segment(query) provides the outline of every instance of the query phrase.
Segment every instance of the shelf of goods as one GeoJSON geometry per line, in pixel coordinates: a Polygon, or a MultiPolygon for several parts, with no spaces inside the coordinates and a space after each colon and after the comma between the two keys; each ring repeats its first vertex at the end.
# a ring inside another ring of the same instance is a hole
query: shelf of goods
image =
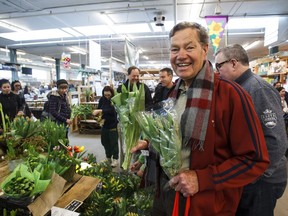
{"type": "Polygon", "coordinates": [[[96,120],[91,119],[87,119],[85,120],[78,120],[78,130],[80,134],[100,134],[101,132],[101,127],[96,120]]]}
{"type": "Polygon", "coordinates": [[[259,59],[256,62],[256,64],[254,68],[255,73],[256,73],[261,76],[265,79],[270,83],[272,84],[278,81],[284,84],[286,81],[288,70],[287,65],[288,67],[288,56],[286,53],[285,56],[282,52],[282,55],[277,56],[279,55],[276,54],[273,56],[265,58],[259,59]]]}
{"type": "Polygon", "coordinates": [[[76,87],[78,88],[78,94],[79,102],[80,104],[84,102],[86,102],[95,101],[95,97],[92,86],[80,86],[76,87]]]}
{"type": "MultiPolygon", "coordinates": [[[[82,105],[89,105],[93,107],[93,109],[96,109],[98,105],[98,102],[94,100],[98,99],[97,98],[94,93],[93,90],[92,86],[78,86],[78,92],[79,104],[82,105]]],[[[93,119],[88,118],[88,119],[85,120],[80,118],[77,118],[77,127],[80,134],[98,134],[101,132],[101,128],[99,124],[93,119]]]]}
{"type": "Polygon", "coordinates": [[[48,100],[46,99],[39,99],[37,100],[26,100],[26,102],[30,110],[37,119],[40,119],[40,117],[44,107],[44,103],[48,100]]]}

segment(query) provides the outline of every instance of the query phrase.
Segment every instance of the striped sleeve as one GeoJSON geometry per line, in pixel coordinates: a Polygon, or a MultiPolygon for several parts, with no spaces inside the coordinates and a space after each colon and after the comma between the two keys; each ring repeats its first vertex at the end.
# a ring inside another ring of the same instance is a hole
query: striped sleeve
{"type": "Polygon", "coordinates": [[[215,138],[216,136],[214,146],[215,150],[215,164],[213,164],[204,169],[196,170],[199,180],[200,190],[205,190],[213,188],[217,190],[221,190],[227,188],[241,187],[254,181],[262,175],[269,163],[269,159],[264,136],[260,122],[254,108],[251,98],[245,90],[237,84],[229,81],[223,80],[224,84],[228,88],[222,88],[217,92],[215,122],[215,138]]]}

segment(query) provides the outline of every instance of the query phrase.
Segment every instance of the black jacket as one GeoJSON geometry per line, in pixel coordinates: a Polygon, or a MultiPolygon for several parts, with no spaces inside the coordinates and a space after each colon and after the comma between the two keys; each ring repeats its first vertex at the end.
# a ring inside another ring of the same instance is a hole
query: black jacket
{"type": "Polygon", "coordinates": [[[171,88],[169,89],[165,87],[164,88],[160,82],[157,86],[156,86],[154,95],[153,100],[154,109],[161,108],[162,106],[161,107],[161,102],[167,99],[171,89],[173,88],[171,88]]]}
{"type": "Polygon", "coordinates": [[[102,96],[99,101],[98,108],[98,109],[102,109],[102,118],[105,119],[104,123],[103,128],[110,129],[112,129],[117,128],[117,124],[118,122],[117,118],[117,114],[114,107],[111,102],[111,101],[106,98],[102,96]]]}
{"type": "Polygon", "coordinates": [[[50,96],[49,97],[49,112],[56,118],[57,122],[62,123],[66,125],[66,120],[69,119],[70,119],[71,113],[71,109],[67,100],[67,96],[65,95],[61,95],[56,91],[52,91],[50,96]]]}
{"type": "MultiPolygon", "coordinates": [[[[21,104],[19,96],[11,92],[9,94],[5,94],[1,93],[0,96],[0,102],[2,105],[2,107],[4,114],[8,116],[11,123],[16,116],[19,111],[23,111],[21,109],[21,104]]],[[[2,118],[0,118],[1,126],[2,128],[2,118]]]]}

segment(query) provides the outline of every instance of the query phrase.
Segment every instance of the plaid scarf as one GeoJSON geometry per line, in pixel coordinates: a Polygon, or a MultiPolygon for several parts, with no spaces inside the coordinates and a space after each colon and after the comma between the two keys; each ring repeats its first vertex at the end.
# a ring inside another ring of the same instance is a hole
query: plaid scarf
{"type": "MultiPolygon", "coordinates": [[[[191,144],[194,151],[197,148],[202,151],[204,150],[204,143],[206,135],[210,112],[212,101],[212,97],[214,86],[214,74],[212,66],[210,62],[206,61],[203,68],[201,70],[196,76],[189,87],[187,91],[187,100],[185,109],[181,117],[181,121],[180,123],[182,135],[182,143],[186,146],[187,144],[191,144]]],[[[175,99],[178,97],[179,88],[183,82],[180,78],[170,96],[175,99]]]]}

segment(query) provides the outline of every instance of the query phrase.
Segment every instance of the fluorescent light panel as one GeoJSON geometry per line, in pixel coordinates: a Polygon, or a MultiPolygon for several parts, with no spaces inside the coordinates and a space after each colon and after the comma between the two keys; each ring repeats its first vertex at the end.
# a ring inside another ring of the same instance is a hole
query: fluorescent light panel
{"type": "Polygon", "coordinates": [[[80,53],[78,54],[86,55],[87,53],[87,51],[78,47],[68,47],[68,49],[69,49],[75,53],[80,53]]]}
{"type": "Polygon", "coordinates": [[[67,33],[75,37],[80,37],[85,35],[81,34],[77,31],[76,31],[72,28],[62,28],[60,29],[67,33]]]}
{"type": "Polygon", "coordinates": [[[257,46],[257,45],[262,41],[258,40],[256,41],[255,41],[252,43],[246,46],[244,46],[244,49],[247,50],[251,49],[257,46]]]}
{"type": "Polygon", "coordinates": [[[88,26],[78,27],[74,27],[74,29],[86,36],[90,36],[103,35],[110,35],[115,33],[106,25],[98,25],[96,26],[88,26]]]}
{"type": "Polygon", "coordinates": [[[61,38],[66,38],[71,37],[71,35],[62,31],[59,29],[48,29],[46,30],[40,30],[25,32],[4,33],[0,34],[0,38],[1,37],[16,41],[20,41],[39,40],[43,40],[61,38]]]}
{"type": "Polygon", "coordinates": [[[18,26],[5,21],[0,21],[0,26],[8,29],[13,31],[20,32],[27,31],[25,28],[21,27],[18,26]]]}

